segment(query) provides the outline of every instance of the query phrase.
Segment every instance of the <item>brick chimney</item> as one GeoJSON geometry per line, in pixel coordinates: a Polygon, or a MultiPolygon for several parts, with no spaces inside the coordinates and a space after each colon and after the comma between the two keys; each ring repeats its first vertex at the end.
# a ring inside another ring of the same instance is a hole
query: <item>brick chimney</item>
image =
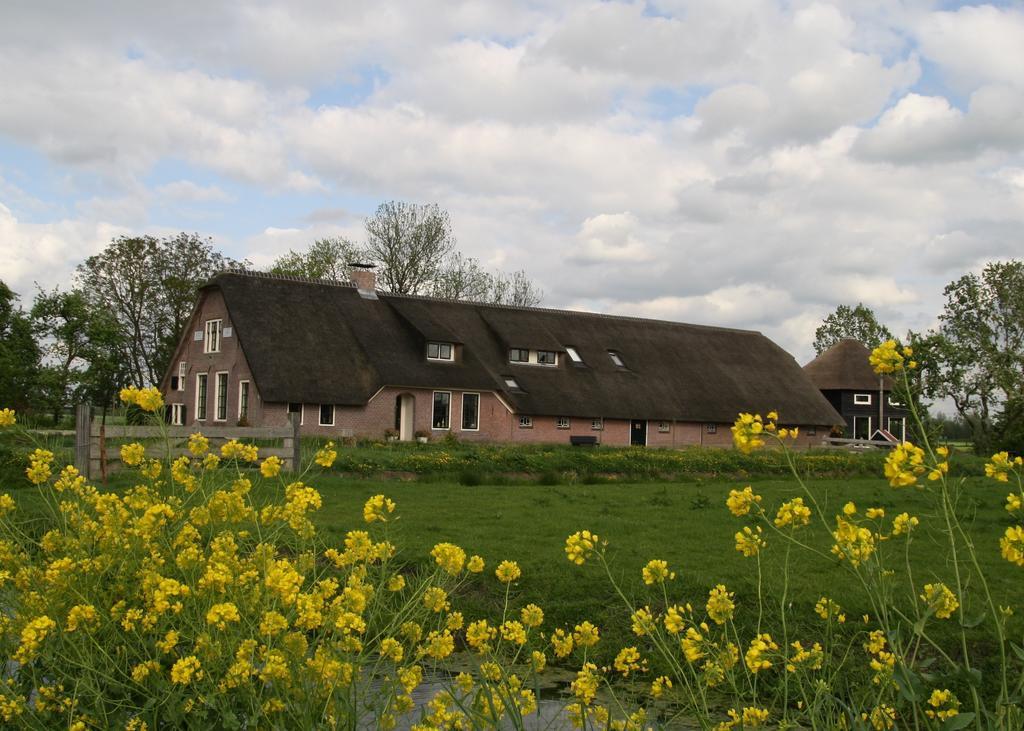
{"type": "Polygon", "coordinates": [[[351,272],[350,276],[352,284],[362,291],[374,292],[376,288],[376,275],[374,271],[375,265],[366,263],[350,262],[351,272]]]}

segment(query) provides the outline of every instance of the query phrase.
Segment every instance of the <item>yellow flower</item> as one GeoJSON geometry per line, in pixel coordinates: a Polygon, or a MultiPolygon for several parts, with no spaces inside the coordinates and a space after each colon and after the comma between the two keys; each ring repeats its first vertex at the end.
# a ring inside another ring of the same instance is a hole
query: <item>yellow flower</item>
{"type": "Polygon", "coordinates": [[[446,610],[450,607],[447,594],[444,590],[438,587],[430,587],[424,592],[422,601],[425,607],[436,613],[446,610]]]}
{"type": "Polygon", "coordinates": [[[23,664],[30,662],[34,658],[46,637],[56,627],[56,623],[49,617],[45,615],[41,615],[26,624],[21,633],[21,643],[14,655],[14,660],[23,664]]]}
{"type": "Polygon", "coordinates": [[[4,427],[13,426],[16,422],[15,411],[9,408],[0,409],[0,427],[4,427]]]}
{"type": "Polygon", "coordinates": [[[3,517],[12,512],[16,509],[16,504],[13,498],[9,494],[5,493],[0,496],[0,517],[3,517]]]}
{"type": "Polygon", "coordinates": [[[824,658],[823,650],[820,644],[816,642],[809,648],[804,648],[801,642],[795,641],[790,644],[794,652],[788,659],[786,663],[786,668],[787,672],[794,673],[798,670],[818,670],[823,666],[824,658]]]}
{"type": "Polygon", "coordinates": [[[258,448],[254,445],[241,443],[237,439],[233,439],[221,446],[221,456],[226,459],[233,459],[254,462],[258,460],[258,448]]]}
{"type": "Polygon", "coordinates": [[[405,587],[406,583],[404,576],[397,574],[388,579],[387,589],[392,592],[400,591],[405,587]]]}
{"type": "Polygon", "coordinates": [[[479,573],[483,572],[485,565],[484,559],[478,555],[474,555],[469,558],[466,567],[470,573],[479,573]]]}
{"type": "Polygon", "coordinates": [[[400,642],[393,638],[389,637],[382,640],[380,644],[380,652],[381,656],[388,658],[396,663],[400,663],[404,655],[404,650],[400,642]]]}
{"type": "Polygon", "coordinates": [[[642,577],[646,585],[661,584],[668,580],[673,580],[675,577],[675,572],[670,572],[666,560],[655,559],[648,562],[642,570],[642,577]]]}
{"type": "Polygon", "coordinates": [[[543,652],[535,650],[531,652],[531,666],[534,673],[539,673],[543,671],[546,666],[547,659],[543,652]]]}
{"type": "Polygon", "coordinates": [[[614,661],[614,666],[625,678],[632,674],[646,668],[646,661],[641,661],[640,653],[636,647],[625,647],[620,650],[614,661]]]}
{"type": "Polygon", "coordinates": [[[94,606],[90,604],[73,606],[69,611],[64,631],[73,632],[83,625],[92,625],[96,623],[98,619],[98,615],[94,606]]]}
{"type": "Polygon", "coordinates": [[[748,514],[753,506],[760,503],[762,499],[761,496],[755,494],[750,486],[746,486],[742,491],[735,490],[731,490],[727,499],[726,504],[731,513],[738,518],[748,514]]]}
{"type": "Polygon", "coordinates": [[[527,639],[525,628],[520,622],[513,620],[508,620],[501,625],[500,632],[503,640],[510,642],[516,645],[524,645],[527,639]]]}
{"type": "Polygon", "coordinates": [[[991,462],[985,464],[985,472],[986,476],[1001,482],[1007,482],[1009,474],[1016,468],[1020,468],[1024,460],[1019,456],[1011,459],[1007,451],[1003,451],[992,455],[991,462]]]}
{"type": "Polygon", "coordinates": [[[1020,495],[1015,493],[1011,493],[1007,495],[1005,508],[1008,512],[1013,513],[1020,511],[1022,508],[1022,500],[1020,495]]]}
{"type": "Polygon", "coordinates": [[[731,721],[720,724],[716,729],[716,731],[731,729],[739,726],[744,729],[757,728],[765,725],[769,717],[769,710],[753,707],[744,707],[740,713],[731,708],[726,712],[731,721]]]}
{"type": "Polygon", "coordinates": [[[259,632],[261,636],[268,636],[272,637],[288,629],[289,624],[287,618],[275,611],[268,611],[263,614],[259,627],[259,632]]]}
{"type": "Polygon", "coordinates": [[[918,476],[926,471],[924,463],[924,450],[909,442],[903,442],[892,450],[886,459],[884,473],[892,487],[904,487],[916,484],[918,476]]]}
{"type": "Polygon", "coordinates": [[[673,686],[671,679],[666,676],[660,676],[652,682],[650,694],[653,698],[657,699],[661,698],[665,691],[671,689],[673,686]]]}
{"type": "Polygon", "coordinates": [[[324,447],[318,450],[315,457],[315,463],[324,468],[330,468],[334,463],[337,458],[337,452],[335,449],[335,444],[333,441],[327,443],[324,447]]]}
{"type": "Polygon", "coordinates": [[[437,543],[432,550],[431,554],[434,558],[436,563],[447,573],[451,575],[457,575],[462,571],[466,558],[466,553],[462,548],[450,543],[437,543]]]}
{"type": "Polygon", "coordinates": [[[521,613],[521,618],[524,625],[531,628],[535,628],[541,625],[544,620],[544,613],[542,609],[535,604],[531,603],[522,608],[521,613]]]}
{"type": "Polygon", "coordinates": [[[433,659],[443,659],[451,655],[454,650],[454,638],[447,629],[441,632],[433,631],[428,634],[425,643],[424,652],[433,659]]]}
{"type": "Polygon", "coordinates": [[[896,712],[894,707],[883,704],[875,707],[871,710],[870,714],[862,713],[862,720],[870,722],[872,728],[876,731],[888,731],[895,728],[896,712]]]}
{"type": "Polygon", "coordinates": [[[945,721],[959,714],[959,701],[955,695],[947,689],[939,690],[937,689],[932,692],[927,702],[931,708],[926,708],[925,713],[929,718],[945,721]]]}
{"type": "Polygon", "coordinates": [[[370,523],[377,521],[386,522],[389,520],[389,516],[394,512],[396,505],[393,501],[381,494],[378,494],[368,499],[364,505],[363,514],[365,522],[370,523]]]}
{"type": "Polygon", "coordinates": [[[656,625],[652,614],[649,607],[646,606],[634,611],[631,616],[631,626],[634,633],[638,636],[642,636],[647,635],[655,631],[656,625]]]}
{"type": "Polygon", "coordinates": [[[572,652],[574,645],[573,635],[558,627],[551,636],[551,643],[557,657],[564,658],[572,652]]]}
{"type": "Polygon", "coordinates": [[[719,584],[709,592],[709,598],[706,605],[706,609],[709,617],[718,624],[720,625],[733,617],[735,606],[733,599],[734,594],[727,591],[725,585],[719,584]]]}
{"type": "Polygon", "coordinates": [[[261,475],[266,478],[271,478],[277,476],[281,470],[283,462],[278,456],[270,456],[263,460],[260,466],[261,475]]]}
{"type": "Polygon", "coordinates": [[[150,387],[141,389],[131,386],[121,390],[120,395],[122,402],[136,405],[141,409],[148,412],[154,412],[161,408],[164,404],[162,396],[158,388],[150,387]]]}
{"type": "Polygon", "coordinates": [[[596,549],[600,540],[597,534],[595,534],[588,530],[583,530],[573,534],[566,539],[565,551],[569,561],[578,565],[582,565],[593,553],[596,549]]]}
{"type": "Polygon", "coordinates": [[[747,454],[764,445],[764,441],[760,436],[766,429],[759,414],[755,415],[747,413],[741,413],[731,428],[734,444],[742,453],[747,454]]]}
{"type": "Polygon", "coordinates": [[[750,526],[746,526],[734,535],[736,550],[746,557],[755,557],[766,544],[762,537],[763,529],[759,526],[756,527],[756,532],[751,530],[750,526]]]}
{"type": "Polygon", "coordinates": [[[923,593],[920,598],[929,605],[929,607],[938,619],[946,619],[950,618],[953,612],[959,607],[959,603],[954,593],[942,583],[926,584],[923,593]]]}
{"type": "Polygon", "coordinates": [[[596,665],[588,662],[584,664],[583,668],[577,673],[577,677],[571,684],[570,688],[574,696],[584,704],[589,705],[594,699],[600,683],[596,665]]]}
{"type": "Polygon", "coordinates": [[[490,643],[497,635],[497,630],[489,625],[486,620],[479,620],[471,623],[467,628],[466,633],[467,643],[481,654],[486,653],[490,648],[490,643]]]}
{"type": "Polygon", "coordinates": [[[1001,554],[1004,559],[1021,567],[1024,567],[1024,526],[1014,526],[1008,527],[1000,541],[1001,554]]]}
{"type": "Polygon", "coordinates": [[[881,374],[893,373],[904,369],[904,356],[896,342],[893,340],[889,340],[874,349],[869,357],[869,362],[876,373],[881,374]]]}
{"type": "Polygon", "coordinates": [[[767,633],[761,633],[751,643],[745,655],[745,664],[752,673],[756,673],[771,668],[772,664],[766,656],[770,652],[778,650],[778,646],[767,633]]]}
{"type": "Polygon", "coordinates": [[[191,434],[188,443],[188,449],[194,456],[198,457],[203,455],[209,450],[209,441],[205,436],[198,432],[191,434]]]}
{"type": "Polygon", "coordinates": [[[122,462],[129,466],[136,466],[141,463],[145,455],[145,447],[141,444],[136,442],[130,444],[122,445],[120,449],[120,454],[122,462]]]}
{"type": "Polygon", "coordinates": [[[583,647],[591,647],[597,644],[600,638],[599,629],[588,621],[584,621],[574,627],[573,638],[576,645],[583,647]]]}
{"type": "Polygon", "coordinates": [[[516,580],[521,577],[521,570],[516,562],[505,560],[500,563],[496,569],[495,574],[499,581],[506,584],[516,580]]]}
{"type": "Polygon", "coordinates": [[[876,551],[876,545],[874,536],[870,530],[859,526],[836,515],[837,527],[833,534],[835,543],[830,551],[841,560],[846,559],[855,567],[867,560],[876,551]]]}
{"type": "Polygon", "coordinates": [[[893,521],[892,535],[895,536],[910,533],[912,529],[919,525],[919,519],[904,512],[894,518],[893,521]]]}
{"type": "Polygon", "coordinates": [[[803,498],[797,497],[782,504],[778,510],[774,522],[775,526],[780,528],[788,526],[798,527],[809,525],[812,510],[804,504],[803,498]]]}
{"type": "Polygon", "coordinates": [[[180,659],[174,664],[171,670],[171,681],[176,684],[188,685],[194,680],[201,680],[204,674],[201,668],[201,664],[198,658],[192,655],[180,659]]]}

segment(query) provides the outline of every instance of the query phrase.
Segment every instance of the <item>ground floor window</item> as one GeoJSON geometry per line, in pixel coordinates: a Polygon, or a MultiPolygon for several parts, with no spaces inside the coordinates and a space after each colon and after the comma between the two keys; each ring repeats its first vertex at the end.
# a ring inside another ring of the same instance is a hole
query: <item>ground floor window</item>
{"type": "Polygon", "coordinates": [[[902,442],[905,441],[905,417],[889,417],[888,422],[888,431],[902,442]]]}
{"type": "Polygon", "coordinates": [[[184,426],[185,420],[185,408],[184,404],[177,403],[172,405],[171,409],[171,421],[172,425],[184,426]]]}
{"type": "Polygon", "coordinates": [[[658,431],[661,433],[668,433],[670,430],[670,423],[663,421],[658,423],[658,431]]]}
{"type": "Polygon", "coordinates": [[[532,417],[530,416],[519,416],[519,428],[532,428],[533,424],[532,417]]]}
{"type": "Polygon", "coordinates": [[[206,419],[207,415],[207,403],[208,373],[197,374],[196,401],[196,419],[201,421],[206,419]]]}
{"type": "Polygon", "coordinates": [[[471,431],[475,431],[479,429],[480,396],[478,393],[463,393],[462,398],[462,430],[471,431]]]}
{"type": "Polygon", "coordinates": [[[706,424],[706,433],[711,434],[717,434],[717,424],[706,424]]]}
{"type": "Polygon", "coordinates": [[[215,420],[220,421],[225,421],[227,417],[227,402],[228,372],[220,372],[216,374],[216,409],[215,420]]]}
{"type": "Polygon", "coordinates": [[[239,420],[248,419],[249,395],[249,381],[244,380],[239,382],[239,420]]]}
{"type": "Polygon", "coordinates": [[[592,430],[603,430],[603,420],[600,418],[596,418],[592,420],[592,430]]]}
{"type": "Polygon", "coordinates": [[[335,418],[335,409],[333,404],[320,404],[319,425],[322,426],[334,426],[335,418]]]}
{"type": "Polygon", "coordinates": [[[451,392],[437,391],[433,395],[433,408],[432,427],[435,429],[448,429],[450,425],[450,416],[451,392]]]}
{"type": "Polygon", "coordinates": [[[570,421],[569,417],[558,417],[556,424],[558,429],[570,429],[570,421]]]}
{"type": "Polygon", "coordinates": [[[871,436],[871,431],[872,421],[871,417],[861,416],[855,416],[853,425],[854,429],[853,438],[856,439],[869,440],[871,436]]]}

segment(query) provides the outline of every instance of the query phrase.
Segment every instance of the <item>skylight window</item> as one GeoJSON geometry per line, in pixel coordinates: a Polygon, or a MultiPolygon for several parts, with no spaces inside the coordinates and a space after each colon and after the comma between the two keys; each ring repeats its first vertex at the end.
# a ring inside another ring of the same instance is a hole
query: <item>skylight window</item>
{"type": "Polygon", "coordinates": [[[583,363],[582,359],[578,352],[575,348],[570,346],[566,346],[565,349],[566,352],[573,363],[583,363]]]}
{"type": "Polygon", "coordinates": [[[520,386],[514,377],[508,376],[504,376],[504,381],[507,387],[511,389],[519,390],[520,386]]]}
{"type": "Polygon", "coordinates": [[[616,366],[625,368],[624,362],[620,355],[617,351],[609,350],[608,354],[611,360],[616,366]]]}

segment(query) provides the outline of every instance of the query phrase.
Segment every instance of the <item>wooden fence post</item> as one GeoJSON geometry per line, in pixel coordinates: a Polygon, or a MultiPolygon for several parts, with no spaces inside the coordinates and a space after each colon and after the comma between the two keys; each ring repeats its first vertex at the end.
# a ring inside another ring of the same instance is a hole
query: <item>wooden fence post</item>
{"type": "Polygon", "coordinates": [[[299,415],[295,413],[289,413],[289,419],[292,430],[292,437],[291,442],[292,452],[291,459],[292,463],[291,468],[293,472],[298,472],[301,467],[301,452],[300,429],[300,422],[299,415]]]}
{"type": "Polygon", "coordinates": [[[92,410],[91,405],[84,403],[76,405],[76,429],[74,465],[85,478],[91,479],[90,470],[91,426],[92,410]]]}

